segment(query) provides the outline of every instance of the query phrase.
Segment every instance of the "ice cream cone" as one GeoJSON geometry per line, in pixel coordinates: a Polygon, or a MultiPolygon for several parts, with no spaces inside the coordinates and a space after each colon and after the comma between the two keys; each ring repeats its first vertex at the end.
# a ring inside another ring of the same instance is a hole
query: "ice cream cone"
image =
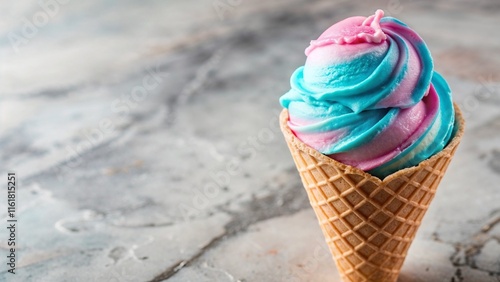
{"type": "Polygon", "coordinates": [[[382,281],[387,282],[396,281],[411,243],[414,238],[421,221],[452,158],[462,137],[464,129],[464,121],[460,111],[455,104],[456,117],[455,122],[457,130],[454,137],[442,151],[416,166],[400,170],[388,176],[382,180],[361,170],[334,160],[303,143],[295,136],[287,125],[289,111],[283,110],[280,116],[280,125],[309,198],[343,281],[382,281]]]}

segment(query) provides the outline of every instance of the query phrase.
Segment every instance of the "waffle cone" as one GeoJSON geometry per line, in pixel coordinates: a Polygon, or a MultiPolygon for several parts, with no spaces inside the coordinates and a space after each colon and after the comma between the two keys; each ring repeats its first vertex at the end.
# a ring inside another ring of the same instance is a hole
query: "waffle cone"
{"type": "Polygon", "coordinates": [[[440,152],[416,166],[400,170],[388,176],[382,180],[361,170],[334,160],[303,143],[295,136],[287,125],[288,113],[286,109],[280,114],[280,125],[310,201],[343,281],[382,281],[387,282],[396,281],[411,243],[414,238],[421,221],[452,158],[462,137],[464,129],[464,121],[460,111],[455,104],[457,132],[450,143],[440,152]]]}

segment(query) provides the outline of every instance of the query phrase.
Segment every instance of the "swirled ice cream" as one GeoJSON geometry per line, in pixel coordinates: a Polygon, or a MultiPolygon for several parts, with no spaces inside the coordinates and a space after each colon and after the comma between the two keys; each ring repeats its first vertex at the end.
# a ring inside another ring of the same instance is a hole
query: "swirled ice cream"
{"type": "Polygon", "coordinates": [[[370,17],[351,17],[331,26],[317,40],[313,40],[305,51],[307,58],[305,65],[297,69],[291,76],[291,90],[280,98],[280,102],[289,112],[289,127],[300,140],[322,153],[340,162],[357,167],[381,178],[401,169],[413,166],[430,157],[443,149],[451,139],[454,125],[454,111],[451,98],[451,92],[444,78],[434,71],[432,57],[426,45],[419,35],[402,22],[392,17],[383,17],[383,11],[379,10],[370,17]]]}

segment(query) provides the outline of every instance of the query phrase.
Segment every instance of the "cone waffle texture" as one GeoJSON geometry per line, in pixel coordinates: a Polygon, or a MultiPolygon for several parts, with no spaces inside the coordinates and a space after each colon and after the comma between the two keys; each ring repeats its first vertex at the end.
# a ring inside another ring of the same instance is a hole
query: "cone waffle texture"
{"type": "Polygon", "coordinates": [[[460,111],[455,104],[457,131],[454,138],[441,152],[422,162],[417,166],[400,170],[388,176],[382,180],[361,170],[334,160],[324,155],[300,141],[292,132],[288,126],[288,113],[286,109],[280,114],[280,125],[309,198],[343,281],[382,281],[387,282],[396,281],[408,250],[424,215],[451,160],[463,135],[464,121],[460,111]]]}

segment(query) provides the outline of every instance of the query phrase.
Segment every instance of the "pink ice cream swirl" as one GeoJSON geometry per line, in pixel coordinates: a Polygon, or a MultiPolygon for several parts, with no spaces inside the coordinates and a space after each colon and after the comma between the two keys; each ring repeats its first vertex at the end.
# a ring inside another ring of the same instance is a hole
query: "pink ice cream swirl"
{"type": "Polygon", "coordinates": [[[289,110],[289,126],[297,137],[315,149],[337,160],[364,170],[382,178],[402,168],[412,166],[440,151],[449,142],[453,129],[454,113],[451,100],[451,92],[445,80],[433,70],[433,62],[429,51],[423,40],[405,24],[395,18],[383,17],[383,11],[379,10],[370,17],[352,17],[337,23],[328,29],[306,49],[307,60],[305,66],[298,68],[291,77],[291,90],[280,98],[280,103],[289,110]]]}

